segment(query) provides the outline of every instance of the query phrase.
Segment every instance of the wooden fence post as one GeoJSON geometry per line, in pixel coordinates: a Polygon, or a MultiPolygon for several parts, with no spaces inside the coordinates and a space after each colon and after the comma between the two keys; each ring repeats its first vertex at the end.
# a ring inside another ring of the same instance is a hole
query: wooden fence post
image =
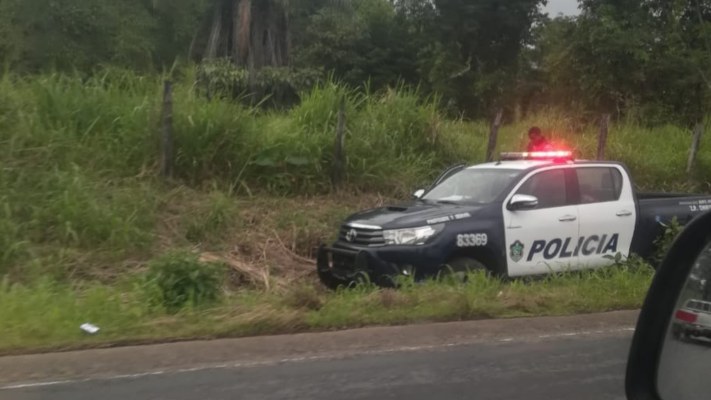
{"type": "Polygon", "coordinates": [[[174,158],[173,123],[172,125],[173,117],[172,86],[171,81],[167,80],[164,83],[164,93],[162,109],[161,136],[161,158],[160,162],[161,176],[165,178],[170,178],[173,176],[174,158]]]}
{"type": "Polygon", "coordinates": [[[503,110],[499,110],[496,115],[492,123],[488,140],[488,143],[486,155],[486,161],[490,162],[494,160],[494,153],[496,149],[497,144],[498,132],[502,121],[503,115],[503,110]]]}
{"type": "Polygon", "coordinates": [[[205,81],[206,97],[208,102],[211,102],[212,100],[212,86],[209,78],[206,78],[205,81]]]}
{"type": "Polygon", "coordinates": [[[686,170],[687,174],[691,173],[694,163],[695,163],[704,129],[703,123],[698,123],[695,127],[691,146],[686,170]]]}
{"type": "Polygon", "coordinates": [[[337,191],[342,185],[345,174],[346,161],[345,152],[346,115],[345,110],[345,97],[342,97],[339,104],[334,152],[333,164],[331,174],[331,179],[332,187],[337,191]]]}
{"type": "Polygon", "coordinates": [[[597,156],[597,160],[604,160],[608,135],[609,132],[610,114],[603,114],[600,121],[600,127],[598,141],[597,156]]]}

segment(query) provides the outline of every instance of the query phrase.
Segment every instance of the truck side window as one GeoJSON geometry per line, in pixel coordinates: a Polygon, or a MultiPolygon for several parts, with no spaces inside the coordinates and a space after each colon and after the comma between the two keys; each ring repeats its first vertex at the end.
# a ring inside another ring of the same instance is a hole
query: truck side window
{"type": "Polygon", "coordinates": [[[587,204],[615,201],[619,200],[622,188],[622,175],[616,168],[602,167],[582,167],[576,169],[579,184],[580,196],[580,204],[587,204]]]}
{"type": "Polygon", "coordinates": [[[534,196],[538,198],[538,209],[558,207],[568,205],[567,197],[565,173],[565,169],[559,169],[541,172],[528,179],[519,189],[516,194],[522,194],[534,196]]]}

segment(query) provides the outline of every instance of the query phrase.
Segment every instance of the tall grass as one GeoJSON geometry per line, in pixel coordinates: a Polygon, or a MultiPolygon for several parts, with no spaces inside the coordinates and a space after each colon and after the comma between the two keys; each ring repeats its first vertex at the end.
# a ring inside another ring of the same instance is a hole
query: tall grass
{"type": "MultiPolygon", "coordinates": [[[[135,254],[153,255],[156,243],[170,247],[172,239],[160,231],[162,215],[175,204],[168,187],[154,179],[159,157],[159,128],[162,81],[159,76],[140,76],[124,70],[109,69],[90,78],[56,74],[22,77],[6,73],[0,80],[0,243],[0,274],[24,275],[38,265],[38,275],[51,268],[77,271],[80,264],[112,264],[135,254]]],[[[188,79],[175,85],[174,127],[176,148],[176,182],[205,193],[216,187],[229,194],[224,198],[206,195],[208,204],[190,208],[181,218],[191,226],[183,238],[195,244],[215,239],[234,222],[234,210],[227,206],[233,195],[312,195],[329,193],[329,175],[339,103],[345,99],[347,126],[346,146],[348,187],[353,191],[381,193],[388,197],[404,196],[436,175],[443,168],[456,162],[483,162],[489,123],[445,119],[438,111],[436,100],[423,98],[418,91],[400,87],[380,93],[354,92],[334,82],[325,82],[301,95],[300,104],[287,111],[261,111],[219,98],[210,101],[199,94],[188,79]]],[[[711,173],[711,153],[705,140],[693,180],[684,173],[691,135],[688,129],[669,125],[648,129],[626,122],[611,126],[608,158],[628,163],[640,188],[659,190],[706,190],[711,173]]],[[[498,150],[515,150],[525,146],[527,127],[539,125],[554,139],[575,147],[582,157],[595,157],[597,127],[581,125],[577,119],[550,110],[502,127],[498,150]]]]}
{"type": "MultiPolygon", "coordinates": [[[[484,161],[489,122],[445,119],[438,111],[436,99],[423,99],[419,92],[401,87],[377,94],[352,91],[328,81],[301,95],[300,104],[287,111],[263,111],[220,99],[210,101],[198,94],[187,79],[174,85],[175,181],[167,182],[156,180],[159,151],[159,130],[162,82],[159,76],[142,76],[113,68],[89,78],[54,74],[28,77],[5,74],[0,80],[0,278],[5,279],[0,287],[0,349],[125,340],[269,333],[412,321],[585,312],[638,306],[650,276],[648,271],[621,269],[557,277],[531,284],[516,281],[508,284],[479,277],[466,287],[432,284],[409,286],[398,292],[367,288],[332,294],[302,284],[285,294],[256,291],[228,292],[226,300],[212,310],[187,310],[171,316],[148,308],[130,278],[151,260],[171,250],[190,247],[206,251],[221,251],[270,265],[285,259],[269,259],[270,242],[307,256],[314,245],[335,235],[339,221],[347,214],[382,199],[404,196],[453,163],[484,161]],[[371,197],[340,194],[325,199],[312,196],[330,193],[329,176],[339,104],[344,98],[347,124],[346,148],[348,193],[364,192],[371,197]],[[82,338],[76,327],[89,320],[103,327],[99,338],[82,338]]],[[[640,188],[658,190],[706,190],[711,174],[711,151],[704,140],[695,174],[690,179],[685,172],[690,130],[673,126],[646,128],[627,122],[611,126],[608,158],[627,162],[640,188]]],[[[498,150],[518,150],[525,145],[528,126],[540,125],[553,140],[566,143],[588,158],[595,157],[597,127],[581,125],[576,118],[551,110],[501,127],[498,150]]]]}
{"type": "MultiPolygon", "coordinates": [[[[457,161],[478,162],[484,158],[489,123],[446,120],[438,112],[435,101],[425,99],[416,91],[400,88],[377,94],[363,93],[347,90],[333,82],[326,82],[303,94],[300,104],[286,113],[261,112],[221,99],[210,101],[198,94],[189,83],[177,84],[175,96],[174,128],[176,139],[176,169],[178,177],[195,187],[207,180],[220,179],[230,183],[276,194],[319,193],[328,190],[328,169],[331,161],[338,106],[341,98],[346,98],[348,178],[355,187],[390,192],[416,183],[435,169],[457,161]]],[[[21,78],[6,74],[0,81],[0,153],[6,173],[19,169],[70,170],[75,167],[107,179],[120,179],[144,174],[154,169],[158,158],[157,134],[161,100],[161,81],[156,77],[142,77],[126,71],[108,70],[103,74],[86,79],[62,75],[49,75],[21,78]]],[[[686,179],[684,171],[690,137],[690,130],[667,125],[650,129],[627,123],[611,126],[608,158],[628,162],[641,186],[673,189],[686,179]]],[[[525,144],[527,127],[540,125],[552,138],[576,147],[583,157],[594,157],[597,127],[580,125],[576,119],[550,111],[504,126],[499,141],[499,150],[521,149],[525,144]]],[[[710,161],[705,145],[701,152],[699,179],[709,178],[703,167],[710,161]]]]}

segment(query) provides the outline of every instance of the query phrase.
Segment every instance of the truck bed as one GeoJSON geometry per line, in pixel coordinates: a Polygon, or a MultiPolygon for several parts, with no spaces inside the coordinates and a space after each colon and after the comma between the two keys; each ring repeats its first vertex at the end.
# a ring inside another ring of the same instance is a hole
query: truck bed
{"type": "Polygon", "coordinates": [[[635,238],[632,245],[632,252],[647,259],[654,253],[655,247],[654,242],[664,231],[665,227],[675,218],[681,225],[685,225],[698,215],[711,209],[711,195],[703,194],[697,194],[693,195],[673,193],[651,193],[637,193],[638,205],[638,219],[636,227],[635,238]]]}
{"type": "Polygon", "coordinates": [[[637,196],[638,200],[649,200],[662,199],[685,198],[691,199],[700,198],[706,198],[711,196],[711,195],[698,194],[678,193],[654,192],[637,192],[637,196]]]}

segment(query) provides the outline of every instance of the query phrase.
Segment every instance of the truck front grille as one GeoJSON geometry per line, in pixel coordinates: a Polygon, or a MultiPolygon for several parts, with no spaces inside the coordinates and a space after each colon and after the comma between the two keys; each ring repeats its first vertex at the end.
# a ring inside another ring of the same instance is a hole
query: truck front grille
{"type": "Polygon", "coordinates": [[[339,240],[343,242],[355,245],[368,246],[373,247],[385,245],[385,242],[382,229],[369,229],[358,227],[354,227],[347,225],[343,225],[340,231],[339,240]]]}

